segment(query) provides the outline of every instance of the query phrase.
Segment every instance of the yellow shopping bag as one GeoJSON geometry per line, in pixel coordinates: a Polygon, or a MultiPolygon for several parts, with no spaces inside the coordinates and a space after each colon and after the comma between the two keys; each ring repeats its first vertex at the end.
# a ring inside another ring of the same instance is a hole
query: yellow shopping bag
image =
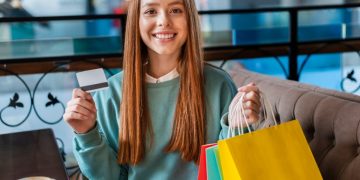
{"type": "Polygon", "coordinates": [[[288,180],[292,179],[301,180],[317,180],[322,179],[321,175],[304,135],[298,120],[294,120],[279,125],[255,131],[251,133],[233,137],[228,139],[218,141],[219,152],[224,180],[288,180]]]}

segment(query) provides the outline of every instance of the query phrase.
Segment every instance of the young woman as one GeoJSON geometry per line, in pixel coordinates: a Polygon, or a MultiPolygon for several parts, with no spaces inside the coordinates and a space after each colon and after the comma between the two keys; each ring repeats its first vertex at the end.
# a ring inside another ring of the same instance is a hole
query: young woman
{"type": "MultiPolygon", "coordinates": [[[[129,4],[123,62],[123,71],[109,79],[109,89],[96,93],[93,98],[90,94],[78,89],[74,89],[72,98],[68,103],[64,117],[65,121],[75,130],[74,152],[83,173],[90,179],[196,179],[201,144],[213,143],[227,135],[227,115],[228,107],[237,90],[228,74],[222,70],[212,66],[204,64],[198,16],[193,0],[130,0],[129,4]]],[[[252,83],[239,89],[242,93],[246,93],[244,101],[248,121],[252,123],[257,122],[260,104],[258,88],[252,83]]]]}

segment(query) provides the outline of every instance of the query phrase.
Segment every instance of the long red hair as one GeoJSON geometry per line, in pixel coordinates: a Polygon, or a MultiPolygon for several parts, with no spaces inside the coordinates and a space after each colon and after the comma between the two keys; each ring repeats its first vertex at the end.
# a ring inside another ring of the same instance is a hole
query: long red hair
{"type": "MultiPolygon", "coordinates": [[[[188,37],[182,48],[182,52],[179,63],[178,68],[180,76],[180,88],[174,118],[173,128],[171,140],[164,150],[166,152],[171,152],[178,151],[184,161],[198,161],[200,152],[201,145],[205,144],[206,138],[206,119],[203,71],[204,65],[203,61],[202,40],[199,23],[198,14],[193,0],[183,0],[188,24],[188,37]]],[[[145,142],[148,138],[152,139],[153,133],[150,116],[148,110],[145,83],[145,69],[143,65],[147,58],[147,48],[141,39],[139,27],[140,9],[140,4],[141,0],[131,0],[129,4],[126,27],[123,63],[123,75],[122,98],[120,109],[120,117],[118,162],[121,164],[137,164],[144,158],[146,146],[151,144],[151,142],[145,142]]]]}

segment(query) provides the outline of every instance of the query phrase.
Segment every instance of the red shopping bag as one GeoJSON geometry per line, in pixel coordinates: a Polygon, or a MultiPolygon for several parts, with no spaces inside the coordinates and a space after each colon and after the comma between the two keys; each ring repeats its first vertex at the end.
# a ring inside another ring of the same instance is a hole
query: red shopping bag
{"type": "Polygon", "coordinates": [[[207,180],[207,176],[206,159],[206,152],[205,150],[209,147],[211,147],[217,145],[216,143],[212,143],[214,144],[210,144],[202,145],[201,148],[200,158],[199,167],[198,176],[198,180],[207,180]]]}

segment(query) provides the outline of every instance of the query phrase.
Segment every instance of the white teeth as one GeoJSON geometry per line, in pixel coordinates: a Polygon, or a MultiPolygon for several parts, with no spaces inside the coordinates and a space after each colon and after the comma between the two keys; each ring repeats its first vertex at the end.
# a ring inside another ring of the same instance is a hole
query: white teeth
{"type": "Polygon", "coordinates": [[[176,35],[174,34],[155,34],[155,37],[159,39],[169,39],[174,37],[176,35]]]}

